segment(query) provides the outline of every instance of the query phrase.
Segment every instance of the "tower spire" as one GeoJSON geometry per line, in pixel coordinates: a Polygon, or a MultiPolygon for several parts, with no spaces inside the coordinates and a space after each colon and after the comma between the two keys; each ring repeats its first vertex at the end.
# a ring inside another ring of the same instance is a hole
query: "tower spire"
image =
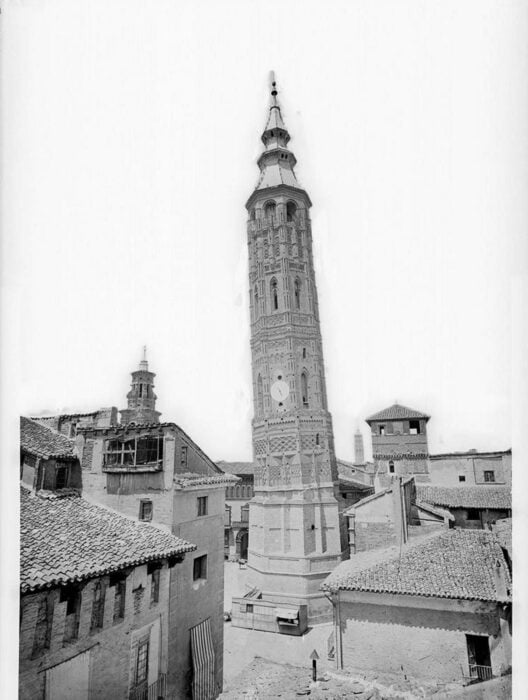
{"type": "Polygon", "coordinates": [[[127,408],[121,410],[121,420],[123,424],[136,423],[158,423],[160,414],[155,408],[157,396],[154,392],[154,381],[155,373],[149,371],[145,345],[143,348],[143,354],[137,370],[132,373],[132,377],[131,388],[127,395],[127,408]]]}
{"type": "Polygon", "coordinates": [[[144,371],[148,371],[147,351],[147,347],[145,344],[143,347],[143,354],[142,359],[139,364],[139,370],[144,371]]]}
{"type": "Polygon", "coordinates": [[[270,104],[266,124],[261,139],[265,148],[258,161],[258,165],[260,169],[260,176],[255,189],[258,190],[285,185],[296,188],[301,189],[295,175],[294,168],[297,162],[294,154],[288,147],[290,137],[282,116],[281,109],[277,96],[278,92],[275,74],[271,70],[270,75],[270,104]]]}

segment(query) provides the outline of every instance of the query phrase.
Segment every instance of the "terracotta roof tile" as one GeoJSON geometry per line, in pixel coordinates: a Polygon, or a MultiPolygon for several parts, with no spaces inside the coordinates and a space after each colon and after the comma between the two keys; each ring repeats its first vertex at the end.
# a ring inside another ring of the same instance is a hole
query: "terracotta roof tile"
{"type": "Polygon", "coordinates": [[[58,499],[44,499],[21,488],[21,543],[20,572],[22,592],[59,585],[100,575],[153,560],[158,560],[195,550],[196,546],[148,523],[136,521],[79,497],[71,496],[58,499]]]}
{"type": "Polygon", "coordinates": [[[238,482],[240,479],[232,474],[226,473],[212,475],[193,473],[186,473],[175,475],[173,480],[175,484],[185,487],[186,486],[208,485],[223,484],[229,484],[238,482]]]}
{"type": "Polygon", "coordinates": [[[232,474],[241,475],[253,475],[255,471],[255,466],[254,462],[242,462],[238,461],[234,462],[230,462],[221,460],[216,463],[219,468],[223,471],[227,471],[232,474]]]}
{"type": "Polygon", "coordinates": [[[374,414],[366,418],[366,422],[382,420],[392,420],[405,419],[422,418],[427,419],[431,418],[427,414],[405,406],[397,404],[393,404],[393,405],[374,414]]]}
{"type": "Polygon", "coordinates": [[[397,547],[352,556],[348,561],[342,562],[322,584],[322,588],[329,591],[348,590],[378,592],[458,599],[496,601],[505,600],[496,586],[495,562],[500,561],[509,589],[511,585],[509,573],[500,545],[492,532],[480,530],[450,530],[405,545],[400,556],[397,547]]]}
{"type": "Polygon", "coordinates": [[[75,441],[33,420],[21,416],[20,421],[20,444],[22,450],[38,457],[47,458],[74,458],[75,441]]]}
{"type": "Polygon", "coordinates": [[[422,501],[436,505],[454,508],[466,508],[512,509],[510,486],[495,486],[491,485],[448,487],[432,485],[417,485],[417,498],[422,501]]]}

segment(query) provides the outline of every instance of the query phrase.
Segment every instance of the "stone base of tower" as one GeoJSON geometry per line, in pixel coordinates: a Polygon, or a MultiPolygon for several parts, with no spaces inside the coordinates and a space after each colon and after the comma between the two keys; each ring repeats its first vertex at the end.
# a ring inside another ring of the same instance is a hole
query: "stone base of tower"
{"type": "Polygon", "coordinates": [[[342,557],[338,554],[319,554],[309,555],[302,558],[282,555],[265,556],[250,550],[248,561],[249,576],[248,583],[260,591],[263,599],[274,602],[278,605],[307,605],[308,624],[312,625],[332,621],[332,606],[326,597],[320,589],[321,584],[325,579],[340,562],[342,557]]]}

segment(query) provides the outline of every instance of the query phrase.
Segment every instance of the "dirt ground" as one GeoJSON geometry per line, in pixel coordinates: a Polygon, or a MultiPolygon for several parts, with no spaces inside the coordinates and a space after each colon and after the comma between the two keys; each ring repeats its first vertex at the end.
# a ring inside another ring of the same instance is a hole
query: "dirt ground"
{"type": "Polygon", "coordinates": [[[284,700],[296,700],[304,696],[314,700],[343,700],[353,698],[357,700],[418,700],[424,698],[430,698],[434,700],[509,700],[511,696],[511,676],[464,688],[455,683],[442,686],[431,684],[424,685],[412,680],[405,680],[386,677],[358,678],[357,674],[349,674],[327,670],[318,673],[316,682],[312,682],[312,671],[310,667],[299,667],[288,664],[281,664],[257,657],[236,677],[225,683],[225,689],[220,698],[224,700],[262,700],[280,697],[284,700]]]}

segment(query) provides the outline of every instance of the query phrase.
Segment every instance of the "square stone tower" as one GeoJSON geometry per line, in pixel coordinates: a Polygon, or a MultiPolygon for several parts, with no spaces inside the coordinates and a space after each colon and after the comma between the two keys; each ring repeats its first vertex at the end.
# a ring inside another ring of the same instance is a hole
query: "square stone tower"
{"type": "Polygon", "coordinates": [[[341,528],[337,499],[337,472],[331,416],[328,412],[322,344],[313,260],[309,195],[299,185],[294,170],[296,158],[288,146],[290,138],[281,114],[275,81],[272,77],[271,102],[262,140],[265,148],[258,161],[260,176],[255,189],[247,202],[252,362],[254,407],[253,440],[255,468],[254,497],[250,504],[250,527],[248,561],[251,581],[266,600],[307,605],[310,623],[327,617],[330,605],[319,589],[320,584],[341,559],[346,543],[346,533],[341,528]]]}

